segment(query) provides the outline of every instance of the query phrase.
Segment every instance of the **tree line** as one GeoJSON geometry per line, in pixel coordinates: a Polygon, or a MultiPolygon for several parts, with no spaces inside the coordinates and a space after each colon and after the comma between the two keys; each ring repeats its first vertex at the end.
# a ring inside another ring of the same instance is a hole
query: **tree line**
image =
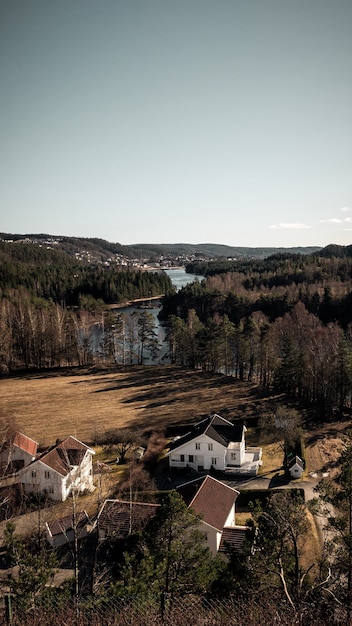
{"type": "Polygon", "coordinates": [[[221,372],[232,375],[241,380],[250,381],[276,389],[317,408],[321,415],[330,415],[335,411],[351,406],[352,382],[352,294],[351,289],[352,259],[348,257],[339,258],[293,255],[277,255],[272,259],[239,263],[235,271],[215,274],[186,286],[175,295],[166,296],[163,300],[163,316],[168,322],[168,343],[171,362],[186,366],[221,372]],[[298,271],[303,277],[302,282],[293,279],[298,271]]]}

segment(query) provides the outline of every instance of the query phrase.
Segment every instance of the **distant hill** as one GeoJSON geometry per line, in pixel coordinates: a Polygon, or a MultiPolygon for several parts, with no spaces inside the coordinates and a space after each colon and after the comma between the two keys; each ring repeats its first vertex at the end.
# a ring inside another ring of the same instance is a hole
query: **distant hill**
{"type": "Polygon", "coordinates": [[[238,247],[212,243],[196,244],[179,243],[171,244],[147,244],[139,243],[131,245],[123,245],[119,243],[114,243],[98,238],[69,237],[46,234],[18,234],[0,233],[0,240],[17,242],[26,241],[61,249],[71,255],[78,250],[86,250],[99,257],[105,258],[112,254],[117,254],[132,258],[147,258],[156,260],[162,256],[182,257],[201,256],[221,258],[267,257],[279,253],[310,254],[319,252],[321,248],[316,246],[287,248],[283,247],[238,247]]]}
{"type": "Polygon", "coordinates": [[[172,255],[183,254],[204,254],[208,256],[221,257],[266,257],[278,253],[311,254],[322,249],[316,246],[304,247],[294,247],[290,248],[278,247],[248,247],[230,246],[222,244],[207,243],[201,244],[190,244],[179,243],[175,244],[136,244],[130,247],[137,250],[142,250],[146,252],[174,254],[172,255]]]}

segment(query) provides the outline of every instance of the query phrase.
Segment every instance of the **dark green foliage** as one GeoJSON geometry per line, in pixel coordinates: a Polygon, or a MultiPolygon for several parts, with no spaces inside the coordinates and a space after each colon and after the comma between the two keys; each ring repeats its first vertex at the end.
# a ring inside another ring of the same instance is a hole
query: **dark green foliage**
{"type": "Polygon", "coordinates": [[[15,535],[15,523],[8,522],[4,531],[5,546],[7,559],[10,566],[15,566],[17,571],[10,579],[9,584],[11,593],[14,594],[16,603],[23,609],[29,607],[35,598],[45,593],[46,587],[53,577],[56,564],[56,560],[53,553],[45,550],[42,545],[31,550],[20,538],[15,535]]]}
{"type": "Polygon", "coordinates": [[[91,267],[76,260],[61,250],[46,249],[37,245],[4,243],[0,242],[0,297],[7,297],[12,299],[16,296],[22,298],[24,292],[28,298],[44,298],[68,306],[78,306],[81,298],[87,296],[97,301],[101,300],[105,303],[118,303],[137,298],[149,297],[174,292],[170,278],[163,272],[149,272],[124,269],[120,267],[106,267],[99,265],[91,267]]]}
{"type": "Polygon", "coordinates": [[[195,515],[187,507],[178,492],[173,491],[164,495],[160,508],[155,516],[148,524],[135,546],[134,550],[124,554],[124,562],[120,569],[120,580],[115,587],[115,591],[123,595],[134,593],[151,594],[162,601],[166,595],[170,602],[175,595],[198,594],[202,595],[207,592],[223,567],[222,562],[212,556],[208,548],[205,544],[205,536],[197,528],[200,518],[195,515]]]}

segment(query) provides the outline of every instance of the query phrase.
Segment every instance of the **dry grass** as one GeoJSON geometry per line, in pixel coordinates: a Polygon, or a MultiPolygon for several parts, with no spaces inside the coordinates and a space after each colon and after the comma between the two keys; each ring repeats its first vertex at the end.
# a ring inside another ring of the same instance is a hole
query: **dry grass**
{"type": "Polygon", "coordinates": [[[241,383],[230,377],[169,366],[131,366],[106,370],[80,369],[64,370],[54,373],[32,374],[2,379],[0,383],[0,412],[16,421],[19,428],[42,446],[52,444],[55,440],[71,434],[88,443],[94,443],[97,437],[113,427],[132,426],[147,431],[164,429],[175,424],[187,425],[217,411],[227,419],[246,419],[259,416],[272,399],[270,394],[249,383],[241,383]]]}
{"type": "Polygon", "coordinates": [[[259,470],[259,475],[264,474],[268,477],[271,477],[279,475],[284,475],[283,463],[284,459],[284,454],[281,445],[277,442],[265,444],[262,448],[263,452],[262,459],[263,463],[259,470]]]}

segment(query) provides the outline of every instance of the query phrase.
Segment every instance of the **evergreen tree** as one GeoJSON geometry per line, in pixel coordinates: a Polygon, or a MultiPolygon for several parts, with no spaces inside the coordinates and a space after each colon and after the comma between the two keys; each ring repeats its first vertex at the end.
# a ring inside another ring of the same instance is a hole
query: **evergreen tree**
{"type": "Polygon", "coordinates": [[[128,595],[136,593],[151,594],[160,600],[162,613],[166,602],[170,604],[175,596],[189,594],[204,594],[209,590],[213,582],[217,577],[222,566],[222,562],[212,556],[210,550],[205,544],[205,536],[197,528],[200,518],[188,509],[180,495],[174,491],[165,495],[158,511],[148,524],[138,542],[133,553],[124,553],[124,563],[121,568],[121,580],[117,587],[120,592],[128,595]]]}

